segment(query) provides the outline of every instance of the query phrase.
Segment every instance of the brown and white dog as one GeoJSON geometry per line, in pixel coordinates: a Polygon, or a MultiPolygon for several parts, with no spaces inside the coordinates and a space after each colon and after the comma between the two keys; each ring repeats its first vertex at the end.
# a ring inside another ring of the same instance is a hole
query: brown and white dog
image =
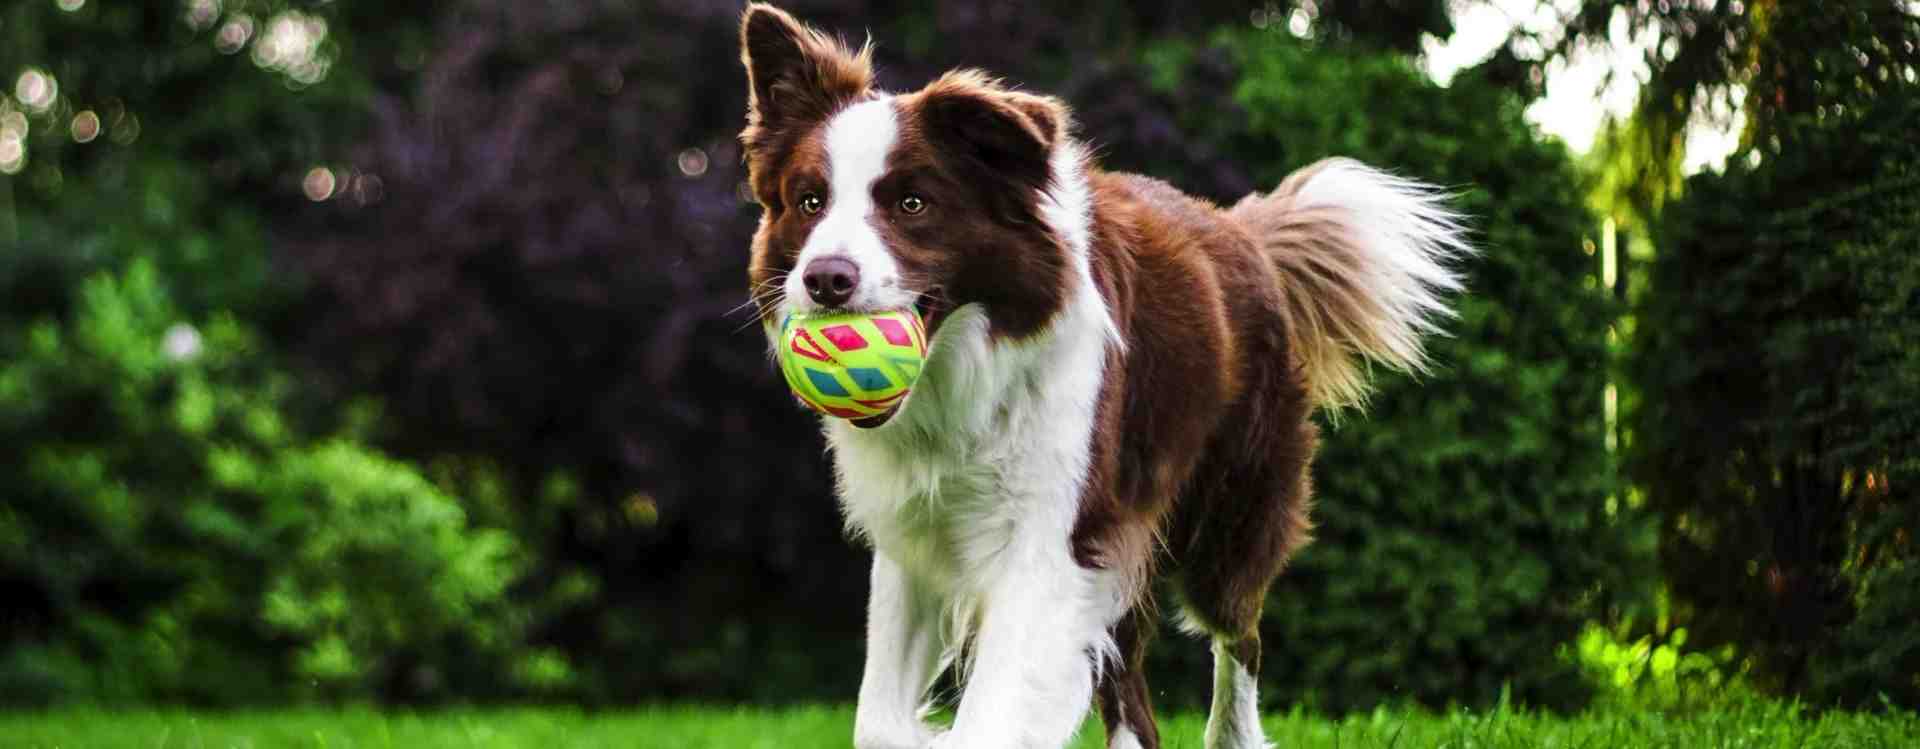
{"type": "Polygon", "coordinates": [[[1325,160],[1289,177],[1275,190],[1223,210],[1149,178],[1101,171],[1073,135],[1068,108],[1057,99],[1010,90],[977,72],[953,72],[910,94],[875,90],[868,52],[855,53],[770,6],[753,4],[743,16],[742,41],[750,91],[744,142],[753,194],[765,209],[752,247],[750,277],[770,337],[785,314],[829,308],[871,311],[917,307],[926,318],[933,346],[921,381],[892,413],[862,422],[825,420],[847,523],[874,546],[867,649],[853,744],[861,749],[1063,747],[1097,696],[1111,748],[1159,746],[1141,660],[1154,623],[1150,583],[1163,575],[1178,593],[1183,628],[1212,638],[1216,677],[1205,747],[1247,749],[1265,746],[1257,711],[1258,623],[1267,587],[1310,534],[1308,468],[1317,438],[1310,411],[1354,402],[1364,395],[1364,358],[1408,370],[1422,367],[1421,338],[1449,313],[1441,298],[1461,285],[1448,262],[1468,252],[1459,223],[1431,188],[1345,160],[1325,160]],[[965,684],[951,730],[937,731],[923,720],[930,683],[951,665],[965,684]]]}

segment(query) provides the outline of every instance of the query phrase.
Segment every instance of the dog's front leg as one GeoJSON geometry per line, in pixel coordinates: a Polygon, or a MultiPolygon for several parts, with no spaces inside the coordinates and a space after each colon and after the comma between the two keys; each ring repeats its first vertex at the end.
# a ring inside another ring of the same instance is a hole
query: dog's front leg
{"type": "Polygon", "coordinates": [[[876,549],[871,577],[865,669],[856,712],[854,740],[855,749],[923,749],[932,738],[932,731],[921,719],[922,700],[937,672],[943,648],[940,636],[938,603],[923,586],[914,582],[885,552],[876,549]]]}
{"type": "Polygon", "coordinates": [[[1101,573],[1080,568],[1071,557],[1064,537],[1053,543],[1015,555],[985,591],[970,672],[952,730],[932,745],[938,749],[1060,749],[1070,741],[1089,709],[1095,676],[1095,662],[1111,649],[1105,635],[1113,597],[1101,573]]]}

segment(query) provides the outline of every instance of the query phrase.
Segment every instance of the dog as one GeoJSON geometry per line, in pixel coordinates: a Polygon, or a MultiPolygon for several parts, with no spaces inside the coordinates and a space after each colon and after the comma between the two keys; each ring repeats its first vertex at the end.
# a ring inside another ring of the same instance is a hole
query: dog
{"type": "Polygon", "coordinates": [[[779,322],[798,312],[918,309],[932,345],[923,373],[908,397],[877,418],[823,420],[847,526],[874,548],[865,659],[852,740],[858,749],[1053,749],[1067,744],[1097,699],[1111,749],[1157,748],[1159,739],[1141,663],[1158,616],[1149,592],[1163,578],[1177,595],[1181,628],[1210,639],[1216,675],[1203,745],[1211,749],[1266,747],[1257,709],[1260,613],[1268,586],[1310,535],[1308,467],[1318,439],[1310,414],[1363,400],[1367,360],[1414,372],[1425,368],[1422,341],[1451,315],[1444,299],[1463,288],[1456,262],[1471,253],[1460,218],[1435,188],[1338,158],[1316,163],[1224,210],[1150,178],[1101,170],[1075,133],[1069,107],[1059,99],[1015,90],[977,71],[954,71],[909,94],[874,88],[870,45],[857,52],[768,5],[750,4],[741,21],[741,47],[749,82],[747,123],[741,135],[752,195],[762,208],[748,271],[763,324],[777,347],[779,322]],[[950,667],[962,689],[950,730],[926,722],[929,688],[950,667]]]}

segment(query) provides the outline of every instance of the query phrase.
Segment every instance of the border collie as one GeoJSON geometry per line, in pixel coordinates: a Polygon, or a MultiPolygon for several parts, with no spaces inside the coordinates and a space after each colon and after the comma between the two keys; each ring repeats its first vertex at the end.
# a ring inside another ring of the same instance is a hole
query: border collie
{"type": "Polygon", "coordinates": [[[892,412],[863,421],[824,420],[848,526],[874,547],[866,655],[852,742],[861,749],[1053,749],[1067,744],[1096,698],[1113,749],[1160,745],[1141,662],[1157,616],[1148,591],[1163,577],[1177,594],[1182,629],[1211,639],[1215,676],[1204,746],[1214,749],[1265,747],[1257,709],[1260,610],[1270,583],[1309,536],[1309,466],[1318,435],[1309,413],[1360,401],[1366,360],[1413,371],[1423,368],[1422,338],[1450,314],[1442,299],[1462,286],[1450,264],[1470,252],[1458,220],[1433,188],[1342,159],[1323,160],[1224,210],[1150,178],[1101,170],[1075,135],[1068,107],[1057,99],[1013,90],[977,71],[954,71],[909,94],[875,89],[869,48],[856,53],[771,6],[751,4],[741,22],[749,106],[743,139],[752,193],[764,210],[751,247],[750,278],[770,338],[785,315],[820,310],[876,311],[914,307],[925,317],[932,348],[921,380],[892,412]],[[930,684],[951,666],[963,687],[950,730],[926,722],[930,684]]]}

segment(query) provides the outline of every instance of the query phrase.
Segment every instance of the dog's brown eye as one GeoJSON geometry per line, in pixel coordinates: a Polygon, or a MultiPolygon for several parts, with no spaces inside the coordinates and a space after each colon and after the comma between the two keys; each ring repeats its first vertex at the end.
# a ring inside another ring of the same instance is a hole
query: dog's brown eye
{"type": "Polygon", "coordinates": [[[925,200],[915,195],[908,195],[901,199],[899,206],[901,211],[909,215],[917,215],[925,211],[927,205],[925,200]]]}
{"type": "Polygon", "coordinates": [[[818,195],[814,193],[807,193],[800,196],[799,205],[802,211],[808,215],[816,215],[824,208],[824,200],[818,195]]]}

